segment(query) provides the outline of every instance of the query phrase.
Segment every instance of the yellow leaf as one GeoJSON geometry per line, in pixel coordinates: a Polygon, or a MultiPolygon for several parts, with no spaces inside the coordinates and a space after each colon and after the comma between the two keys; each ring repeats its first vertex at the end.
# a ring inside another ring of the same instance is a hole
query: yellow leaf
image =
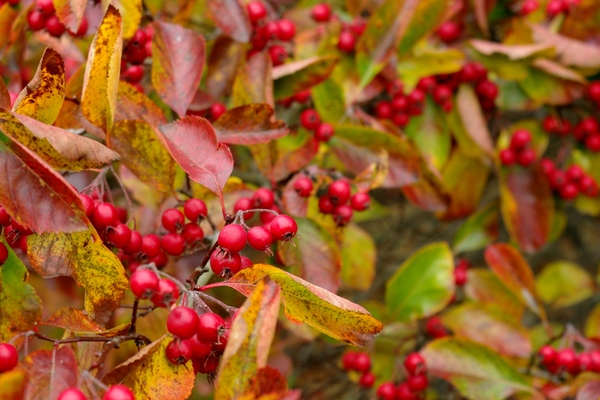
{"type": "Polygon", "coordinates": [[[118,366],[104,378],[103,383],[110,385],[120,383],[129,387],[133,392],[136,399],[153,400],[177,400],[189,398],[194,385],[194,372],[190,361],[183,365],[175,366],[168,361],[165,354],[166,347],[173,339],[167,336],[163,336],[158,340],[147,346],[124,363],[118,366]]]}
{"type": "Polygon", "coordinates": [[[107,143],[109,143],[108,133],[113,125],[117,99],[122,48],[122,33],[121,29],[122,21],[120,13],[114,6],[110,5],[94,38],[90,47],[85,72],[81,105],[83,114],[90,122],[103,130],[107,135],[107,143]]]}
{"type": "Polygon", "coordinates": [[[227,346],[222,358],[214,397],[222,400],[239,398],[242,394],[248,391],[252,379],[257,374],[258,369],[265,366],[274,334],[278,315],[281,295],[278,286],[271,281],[260,280],[251,295],[240,309],[231,327],[227,346]]]}
{"type": "Polygon", "coordinates": [[[85,287],[85,309],[90,317],[102,326],[111,318],[113,312],[119,305],[128,286],[128,282],[124,268],[114,253],[104,246],[103,242],[95,231],[90,230],[85,232],[67,233],[48,233],[40,235],[32,235],[27,238],[28,250],[27,254],[33,268],[43,277],[70,276],[81,286],[85,287]]]}
{"type": "Polygon", "coordinates": [[[8,44],[11,36],[12,22],[17,18],[18,12],[8,3],[4,3],[0,8],[0,51],[8,44]]]}
{"type": "Polygon", "coordinates": [[[121,15],[123,20],[122,30],[124,39],[132,38],[140,24],[142,17],[142,0],[102,0],[103,8],[104,9],[110,4],[117,8],[121,15]]]}
{"type": "Polygon", "coordinates": [[[13,111],[23,115],[31,117],[41,122],[48,124],[52,124],[56,119],[63,103],[65,95],[65,73],[63,60],[59,54],[51,48],[47,48],[44,53],[34,77],[21,92],[15,101],[13,107],[13,111]]]}
{"type": "Polygon", "coordinates": [[[20,400],[24,398],[25,394],[26,378],[26,372],[20,369],[16,369],[11,371],[0,374],[0,399],[7,400],[20,400]]]}

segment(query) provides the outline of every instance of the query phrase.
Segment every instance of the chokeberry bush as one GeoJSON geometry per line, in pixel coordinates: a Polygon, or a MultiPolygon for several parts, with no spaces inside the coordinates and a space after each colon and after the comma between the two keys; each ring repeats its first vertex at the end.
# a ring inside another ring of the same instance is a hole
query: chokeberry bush
{"type": "Polygon", "coordinates": [[[287,399],[596,399],[600,397],[600,295],[598,287],[600,191],[600,3],[596,0],[328,0],[0,0],[0,399],[80,400],[287,399]]]}

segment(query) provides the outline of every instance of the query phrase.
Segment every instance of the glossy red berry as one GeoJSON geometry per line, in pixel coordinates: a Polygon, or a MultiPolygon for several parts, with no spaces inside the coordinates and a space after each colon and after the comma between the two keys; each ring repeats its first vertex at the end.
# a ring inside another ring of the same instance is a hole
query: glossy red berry
{"type": "Polygon", "coordinates": [[[419,398],[410,388],[407,383],[408,382],[404,382],[399,385],[397,389],[396,396],[397,400],[418,400],[419,398]]]}
{"type": "Polygon", "coordinates": [[[201,242],[204,238],[204,232],[202,228],[195,223],[191,222],[185,225],[182,234],[184,238],[187,245],[193,245],[201,242]]]}
{"type": "Polygon", "coordinates": [[[356,211],[363,211],[369,208],[370,206],[370,202],[371,200],[369,194],[364,192],[360,192],[355,194],[351,197],[350,202],[352,209],[356,211]]]}
{"type": "Polygon", "coordinates": [[[280,212],[281,211],[278,206],[275,205],[269,209],[273,211],[276,213],[270,212],[261,212],[260,215],[260,219],[263,224],[269,224],[280,212]]]}
{"type": "Polygon", "coordinates": [[[275,196],[272,190],[265,188],[258,188],[254,193],[252,197],[253,205],[256,208],[261,208],[270,209],[274,204],[275,200],[275,196]]]}
{"type": "Polygon", "coordinates": [[[197,333],[187,340],[191,344],[192,352],[192,358],[200,358],[204,357],[208,355],[212,352],[213,348],[213,343],[208,341],[203,341],[199,339],[197,333]]]}
{"type": "Polygon", "coordinates": [[[319,205],[319,211],[324,214],[332,214],[335,208],[335,205],[331,199],[327,196],[321,196],[319,199],[318,207],[319,205]]]}
{"type": "Polygon", "coordinates": [[[66,28],[60,21],[56,15],[52,15],[46,19],[45,27],[49,34],[55,37],[59,37],[65,32],[66,28]]]}
{"type": "Polygon", "coordinates": [[[448,21],[440,25],[437,31],[438,36],[442,41],[446,43],[450,43],[458,39],[462,33],[462,29],[458,23],[452,21],[448,21]]]}
{"type": "Polygon", "coordinates": [[[0,243],[0,265],[4,264],[8,258],[9,254],[8,250],[5,244],[1,242],[0,243]]]}
{"type": "MultiPolygon", "coordinates": [[[[234,214],[237,214],[239,210],[240,211],[249,211],[255,208],[254,206],[254,202],[252,198],[245,197],[241,197],[243,198],[238,199],[234,205],[234,214]]],[[[254,212],[248,212],[244,213],[244,219],[249,219],[253,217],[254,216],[254,212]]]]}
{"type": "Polygon", "coordinates": [[[176,283],[169,279],[163,278],[159,280],[158,287],[152,295],[150,299],[156,307],[162,307],[169,308],[172,304],[176,302],[179,297],[180,292],[178,287],[176,283]]]}
{"type": "Polygon", "coordinates": [[[417,88],[422,91],[426,93],[433,93],[437,86],[437,79],[433,76],[428,76],[420,79],[417,85],[417,88]]]}
{"type": "Polygon", "coordinates": [[[392,122],[397,126],[401,128],[405,127],[409,122],[410,120],[410,116],[404,113],[394,113],[392,117],[392,122]]]}
{"type": "Polygon", "coordinates": [[[342,368],[347,371],[354,370],[354,364],[358,353],[356,352],[346,352],[342,357],[342,368]]]}
{"type": "Polygon", "coordinates": [[[560,130],[559,125],[560,127],[560,122],[558,118],[552,115],[547,115],[542,122],[542,126],[544,130],[548,133],[556,133],[560,130]]]}
{"type": "Polygon", "coordinates": [[[287,19],[282,19],[277,21],[278,29],[277,38],[282,41],[289,41],[293,39],[295,35],[296,29],[295,24],[291,21],[287,19]]]}
{"type": "Polygon", "coordinates": [[[314,135],[315,139],[319,142],[328,142],[333,136],[335,132],[335,128],[331,124],[323,122],[315,129],[314,135]]]}
{"type": "Polygon", "coordinates": [[[210,263],[211,269],[215,275],[222,276],[229,276],[234,274],[238,272],[241,268],[241,256],[237,253],[230,253],[222,251],[216,251],[212,252],[210,259],[210,263]]]}
{"type": "Polygon", "coordinates": [[[349,31],[343,31],[339,34],[337,47],[340,50],[347,53],[353,52],[357,41],[355,36],[349,31]]]}
{"type": "Polygon", "coordinates": [[[478,95],[484,99],[488,99],[492,101],[497,97],[498,93],[498,88],[495,83],[488,80],[481,80],[477,85],[475,90],[478,95]]]}
{"type": "Polygon", "coordinates": [[[320,4],[315,5],[311,11],[311,15],[314,20],[318,22],[328,22],[331,16],[331,8],[328,4],[322,3],[320,4]]]}
{"type": "Polygon", "coordinates": [[[289,216],[284,214],[280,214],[271,221],[270,227],[270,231],[272,236],[274,240],[286,241],[290,241],[296,234],[298,229],[297,224],[295,220],[289,216]]]}
{"type": "Polygon", "coordinates": [[[520,14],[524,16],[529,14],[533,12],[539,8],[539,4],[537,0],[527,0],[523,2],[520,10],[520,14]]]}
{"type": "Polygon", "coordinates": [[[339,205],[344,204],[350,199],[351,193],[351,187],[348,181],[342,179],[334,182],[328,187],[328,196],[334,204],[339,205]]]}
{"type": "Polygon", "coordinates": [[[250,267],[254,264],[253,263],[249,258],[244,256],[240,256],[241,262],[240,270],[243,269],[250,267]]]}
{"type": "Polygon", "coordinates": [[[92,216],[91,221],[96,229],[100,231],[110,226],[116,226],[119,222],[118,217],[118,213],[116,209],[112,204],[108,203],[99,203],[95,208],[92,216]]]}
{"type": "Polygon", "coordinates": [[[226,347],[229,338],[229,334],[230,330],[229,329],[225,329],[219,338],[219,342],[217,343],[213,343],[212,349],[213,347],[214,352],[219,353],[223,353],[226,347]]]}
{"type": "Polygon", "coordinates": [[[420,375],[414,375],[407,377],[406,383],[412,392],[419,392],[424,391],[427,387],[429,383],[427,378],[426,375],[422,374],[420,375]]]}
{"type": "Polygon", "coordinates": [[[82,202],[85,213],[88,218],[91,218],[95,209],[95,204],[93,199],[89,196],[85,194],[79,194],[80,198],[82,202]]]}
{"type": "Polygon", "coordinates": [[[412,105],[416,105],[420,107],[423,104],[425,100],[425,93],[422,91],[418,89],[414,89],[407,97],[407,99],[408,103],[412,105]]]}
{"type": "Polygon", "coordinates": [[[596,102],[600,102],[600,81],[596,81],[589,84],[587,90],[587,94],[590,99],[596,102]]]}
{"type": "Polygon", "coordinates": [[[456,268],[454,271],[455,285],[458,286],[462,286],[466,284],[467,280],[467,270],[464,268],[456,268]]]}
{"type": "Polygon", "coordinates": [[[185,247],[185,238],[179,233],[170,232],[162,237],[161,242],[161,247],[164,252],[170,255],[175,256],[179,256],[184,253],[185,247]]]}
{"type": "Polygon", "coordinates": [[[589,150],[593,152],[597,152],[600,151],[600,134],[594,134],[588,136],[585,141],[585,145],[589,150]]]}
{"type": "Polygon", "coordinates": [[[159,284],[159,279],[155,272],[149,269],[139,269],[133,273],[130,279],[130,286],[133,293],[137,298],[150,298],[155,291],[158,290],[159,284]]]}
{"type": "Polygon", "coordinates": [[[258,23],[261,20],[266,17],[267,13],[266,8],[262,2],[257,1],[253,1],[247,4],[247,9],[250,21],[254,24],[258,23]]]}
{"type": "Polygon", "coordinates": [[[271,234],[269,230],[261,226],[257,226],[250,229],[247,234],[247,239],[250,246],[257,250],[261,251],[265,251],[269,250],[273,240],[271,234]]]}
{"type": "Polygon", "coordinates": [[[376,392],[377,399],[380,400],[396,400],[396,389],[395,385],[391,382],[383,382],[378,388],[376,392]]]}
{"type": "Polygon", "coordinates": [[[366,353],[358,352],[360,353],[356,353],[353,364],[353,368],[351,369],[361,372],[365,373],[371,370],[371,360],[368,354],[366,353]]]}
{"type": "Polygon", "coordinates": [[[500,160],[503,165],[508,166],[513,165],[517,160],[517,155],[512,149],[508,148],[500,151],[499,156],[500,160]]]}
{"type": "Polygon", "coordinates": [[[552,171],[548,176],[550,185],[554,190],[558,190],[564,186],[567,182],[568,180],[564,171],[556,169],[557,170],[552,171]]]}
{"type": "Polygon", "coordinates": [[[375,114],[378,118],[383,119],[387,119],[391,118],[392,112],[393,110],[390,102],[388,101],[380,101],[376,104],[375,109],[375,114]]]}
{"type": "Polygon", "coordinates": [[[578,183],[578,188],[581,193],[586,196],[590,197],[594,197],[598,196],[599,192],[599,187],[595,180],[590,176],[586,175],[580,179],[578,183]]]}
{"type": "Polygon", "coordinates": [[[163,226],[167,231],[172,232],[176,232],[180,231],[183,227],[185,223],[185,218],[183,213],[179,210],[175,208],[171,208],[164,211],[162,215],[161,220],[163,226]]]}
{"type": "Polygon", "coordinates": [[[10,216],[4,207],[0,206],[0,227],[6,227],[11,224],[11,218],[10,216]]]}
{"type": "Polygon", "coordinates": [[[219,337],[222,333],[225,322],[222,317],[217,314],[208,312],[201,315],[199,319],[197,335],[199,340],[211,342],[218,342],[219,337]]]}
{"type": "Polygon", "coordinates": [[[522,149],[528,145],[531,141],[532,137],[530,132],[524,129],[517,129],[513,134],[510,141],[510,148],[514,150],[522,149]]]}
{"type": "Polygon", "coordinates": [[[375,375],[371,372],[366,372],[360,377],[359,382],[358,382],[361,387],[367,388],[371,388],[374,384],[376,379],[375,375]]]}
{"type": "Polygon", "coordinates": [[[425,330],[428,335],[434,338],[440,338],[444,337],[448,335],[448,333],[442,323],[440,318],[436,316],[428,318],[425,324],[425,330]]]}
{"type": "Polygon", "coordinates": [[[549,17],[554,17],[561,13],[568,11],[568,5],[562,0],[550,0],[547,4],[546,8],[546,12],[549,17]]]}
{"type": "Polygon", "coordinates": [[[447,101],[451,99],[452,95],[452,91],[448,86],[444,85],[439,85],[434,89],[433,93],[433,97],[435,102],[439,104],[443,104],[447,101]]]}
{"type": "Polygon", "coordinates": [[[213,103],[209,109],[210,116],[212,121],[215,121],[219,119],[222,115],[226,113],[227,110],[225,105],[223,103],[217,102],[213,103]]]}
{"type": "Polygon", "coordinates": [[[582,168],[578,165],[572,165],[566,169],[566,176],[569,181],[574,182],[579,182],[585,175],[585,173],[582,168]]]}
{"type": "Polygon", "coordinates": [[[404,361],[404,366],[409,375],[417,375],[425,373],[426,368],[425,367],[425,361],[420,354],[415,352],[408,354],[404,361]]]}
{"type": "Polygon", "coordinates": [[[553,161],[552,160],[547,158],[543,158],[540,162],[540,166],[541,166],[544,173],[547,176],[556,169],[556,168],[553,161]]]}
{"type": "Polygon", "coordinates": [[[195,335],[198,327],[199,319],[198,315],[194,309],[184,306],[180,306],[173,309],[170,313],[167,319],[167,330],[173,335],[181,339],[188,339],[195,335]]]}
{"type": "Polygon", "coordinates": [[[287,50],[282,46],[278,45],[274,45],[269,47],[268,52],[272,62],[273,66],[277,66],[283,64],[288,56],[287,50]]]}
{"type": "Polygon", "coordinates": [[[0,373],[9,371],[13,369],[17,366],[18,362],[18,352],[16,348],[12,344],[6,343],[0,343],[0,373]]]}
{"type": "Polygon", "coordinates": [[[114,245],[116,248],[123,249],[128,245],[131,239],[132,233],[130,228],[124,224],[120,223],[115,227],[111,227],[107,228],[106,237],[106,241],[114,245]]]}
{"type": "Polygon", "coordinates": [[[409,106],[409,102],[407,97],[401,94],[394,96],[390,104],[393,111],[406,111],[409,106]]]}
{"type": "Polygon", "coordinates": [[[572,348],[564,348],[566,349],[559,350],[556,355],[555,362],[559,367],[574,375],[579,371],[579,366],[577,354],[575,352],[572,348]]]}
{"type": "Polygon", "coordinates": [[[157,235],[153,234],[148,234],[142,237],[142,246],[141,250],[148,258],[152,258],[158,255],[161,249],[161,243],[160,239],[157,235]]]}
{"type": "Polygon", "coordinates": [[[69,388],[61,392],[57,399],[58,400],[87,400],[87,398],[84,393],[80,390],[76,388],[69,388]]]}
{"type": "Polygon", "coordinates": [[[123,251],[127,254],[134,254],[140,252],[142,248],[143,243],[143,239],[141,234],[138,231],[132,230],[129,242],[123,249],[123,251]]]}
{"type": "Polygon", "coordinates": [[[528,148],[521,150],[517,155],[517,160],[520,165],[524,167],[528,166],[534,163],[536,159],[536,154],[534,149],[530,148],[528,148]]]}
{"type": "Polygon", "coordinates": [[[303,110],[300,116],[300,122],[303,127],[308,130],[313,130],[317,128],[321,122],[320,118],[317,112],[311,108],[303,110]]]}
{"type": "Polygon", "coordinates": [[[220,358],[218,356],[211,354],[207,356],[199,359],[193,359],[194,365],[194,370],[196,373],[209,374],[213,373],[217,370],[220,358]]]}
{"type": "Polygon", "coordinates": [[[304,176],[302,176],[295,180],[294,185],[293,184],[294,189],[300,197],[308,197],[311,195],[313,188],[313,183],[311,178],[304,176]]]}
{"type": "Polygon", "coordinates": [[[106,391],[101,400],[135,400],[135,397],[132,391],[127,386],[123,385],[113,385],[106,391]]]}
{"type": "Polygon", "coordinates": [[[138,83],[143,79],[144,73],[143,67],[140,65],[130,65],[123,74],[125,78],[128,82],[134,83],[138,83]]]}
{"type": "Polygon", "coordinates": [[[37,0],[35,8],[41,12],[41,13],[47,17],[54,15],[56,11],[55,10],[54,4],[52,0],[37,0]]]}
{"type": "Polygon", "coordinates": [[[538,355],[540,356],[541,361],[544,365],[548,365],[554,363],[556,359],[556,354],[557,354],[556,350],[552,347],[548,345],[546,345],[541,347],[538,351],[538,355]]]}
{"type": "Polygon", "coordinates": [[[167,358],[171,363],[175,365],[179,365],[183,364],[192,358],[192,347],[187,340],[174,339],[167,346],[165,350],[165,354],[167,358]]]}
{"type": "Polygon", "coordinates": [[[566,200],[570,200],[574,199],[578,196],[579,192],[578,187],[575,183],[567,182],[561,187],[559,191],[560,197],[566,200]]]}
{"type": "Polygon", "coordinates": [[[27,17],[27,21],[29,26],[32,31],[38,31],[44,29],[46,25],[46,17],[39,11],[35,10],[28,13],[27,17]]]}
{"type": "Polygon", "coordinates": [[[247,240],[247,234],[245,229],[241,225],[233,224],[224,226],[220,233],[217,240],[220,247],[230,252],[234,253],[238,253],[245,247],[247,240]]]}
{"type": "Polygon", "coordinates": [[[207,207],[204,201],[196,198],[193,198],[186,201],[184,205],[184,214],[190,221],[198,223],[200,219],[206,218],[208,213],[207,207]]]}
{"type": "Polygon", "coordinates": [[[337,226],[342,227],[347,225],[351,222],[353,215],[353,211],[352,207],[346,204],[343,204],[336,206],[333,212],[333,218],[337,226]]]}

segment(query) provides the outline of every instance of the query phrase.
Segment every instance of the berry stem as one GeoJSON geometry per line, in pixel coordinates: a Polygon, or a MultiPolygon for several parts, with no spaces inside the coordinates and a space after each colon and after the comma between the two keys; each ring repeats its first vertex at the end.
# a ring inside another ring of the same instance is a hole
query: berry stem
{"type": "Polygon", "coordinates": [[[136,323],[138,315],[137,316],[139,302],[139,298],[136,297],[133,304],[132,311],[132,320],[130,326],[130,331],[129,329],[130,334],[131,334],[135,333],[136,329],[136,323]]]}

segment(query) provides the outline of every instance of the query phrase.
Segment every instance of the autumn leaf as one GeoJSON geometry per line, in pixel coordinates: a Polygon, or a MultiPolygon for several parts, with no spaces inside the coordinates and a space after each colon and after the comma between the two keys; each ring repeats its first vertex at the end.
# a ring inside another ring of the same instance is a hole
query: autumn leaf
{"type": "Polygon", "coordinates": [[[8,3],[4,3],[0,8],[0,55],[4,49],[11,41],[11,35],[12,25],[13,21],[17,18],[18,14],[17,10],[8,3]]]}
{"type": "Polygon", "coordinates": [[[273,123],[271,119],[275,113],[273,108],[267,104],[252,104],[234,108],[229,110],[218,119],[213,125],[216,132],[218,141],[222,143],[246,145],[251,144],[266,143],[284,136],[288,133],[288,129],[283,121],[277,120],[273,123]]]}
{"type": "Polygon", "coordinates": [[[89,230],[84,232],[70,233],[63,232],[57,233],[48,233],[41,235],[32,235],[27,238],[28,251],[27,255],[33,268],[43,277],[70,276],[86,290],[84,305],[89,316],[100,325],[104,325],[110,318],[114,310],[119,306],[125,291],[128,287],[128,281],[123,266],[114,253],[107,248],[95,231],[89,230]]]}
{"type": "Polygon", "coordinates": [[[555,33],[551,32],[548,28],[538,24],[534,25],[530,25],[533,35],[533,39],[541,45],[551,46],[555,49],[557,56],[557,60],[564,65],[585,69],[596,69],[600,68],[600,49],[595,45],[577,40],[555,33]]]}
{"type": "Polygon", "coordinates": [[[166,346],[174,339],[168,336],[164,336],[147,346],[125,362],[116,367],[104,377],[103,383],[107,385],[122,384],[131,389],[136,399],[159,400],[178,400],[190,397],[194,385],[194,373],[190,360],[184,365],[178,366],[170,363],[165,356],[166,346]]]}
{"type": "Polygon", "coordinates": [[[24,264],[15,254],[7,243],[3,236],[1,242],[8,249],[8,258],[0,268],[0,342],[6,342],[19,333],[33,329],[34,325],[41,320],[42,314],[42,304],[33,287],[28,282],[29,274],[24,264]]]}
{"type": "Polygon", "coordinates": [[[457,139],[464,149],[464,151],[470,152],[469,147],[476,146],[488,159],[493,156],[494,148],[486,120],[478,100],[475,93],[471,87],[466,85],[460,85],[458,91],[456,98],[457,111],[461,122],[461,129],[454,132],[457,139]],[[460,135],[463,131],[465,135],[460,135]]]}
{"type": "Polygon", "coordinates": [[[11,102],[10,95],[7,89],[3,79],[0,79],[0,109],[10,109],[11,105],[11,102]]]}
{"type": "MultiPolygon", "coordinates": [[[[25,389],[27,376],[25,371],[18,369],[17,369],[0,374],[0,398],[4,400],[21,400],[25,398],[25,389]]],[[[8,5],[10,4],[6,3],[4,4],[8,5]]]]}
{"type": "Polygon", "coordinates": [[[143,7],[142,0],[102,0],[103,7],[107,7],[108,3],[116,7],[122,17],[122,35],[123,39],[128,39],[133,37],[141,22],[143,13],[143,7]]]}
{"type": "Polygon", "coordinates": [[[410,51],[416,43],[430,32],[438,27],[444,18],[447,16],[450,3],[444,0],[420,0],[414,12],[404,35],[401,39],[398,46],[398,53],[403,59],[410,51]]]}
{"type": "Polygon", "coordinates": [[[65,73],[63,60],[59,54],[51,48],[47,48],[44,53],[40,61],[37,72],[33,78],[21,92],[15,101],[12,110],[22,115],[31,117],[41,122],[48,124],[52,124],[56,119],[61,108],[65,95],[65,73]]]}
{"type": "Polygon", "coordinates": [[[536,278],[536,289],[539,294],[540,299],[552,307],[561,308],[572,306],[581,302],[589,298],[595,294],[597,290],[597,286],[593,278],[585,269],[578,265],[567,261],[555,261],[545,266],[536,278]]]}
{"type": "Polygon", "coordinates": [[[246,43],[250,40],[253,30],[246,9],[245,2],[238,0],[214,0],[208,2],[207,5],[213,20],[223,33],[237,41],[246,43]]]}
{"type": "Polygon", "coordinates": [[[219,98],[226,94],[231,90],[238,68],[243,62],[243,58],[245,55],[244,45],[226,36],[219,36],[216,40],[213,46],[207,61],[206,82],[206,87],[209,94],[215,98],[219,98]]]}
{"type": "MultiPolygon", "coordinates": [[[[81,104],[83,115],[93,124],[107,134],[111,129],[114,121],[121,63],[122,43],[122,19],[118,10],[110,4],[90,47],[85,71],[81,104]]],[[[110,141],[107,136],[107,143],[110,141]]]]}
{"type": "Polygon", "coordinates": [[[198,88],[202,75],[205,58],[205,42],[203,36],[191,30],[169,23],[157,21],[153,25],[155,31],[152,44],[153,59],[151,75],[153,85],[160,98],[176,112],[179,116],[183,118],[198,88]]]}
{"type": "Polygon", "coordinates": [[[52,315],[44,322],[42,324],[61,328],[67,330],[78,332],[101,332],[101,327],[94,322],[90,320],[89,316],[83,312],[70,307],[62,308],[52,315]]]}
{"type": "Polygon", "coordinates": [[[113,149],[121,155],[123,164],[142,181],[162,193],[172,193],[175,176],[175,163],[156,128],[141,120],[123,120],[116,123],[111,133],[112,137],[111,145],[113,149]]]}
{"type": "Polygon", "coordinates": [[[115,117],[115,122],[126,120],[142,120],[155,127],[168,123],[161,109],[149,98],[126,81],[120,81],[118,89],[117,106],[115,117]]]}
{"type": "Polygon", "coordinates": [[[224,213],[224,205],[222,195],[222,191],[233,170],[233,160],[231,152],[227,146],[219,143],[214,129],[207,120],[193,116],[189,116],[161,127],[160,131],[173,158],[190,177],[194,181],[204,186],[219,196],[224,213]]]}
{"type": "Polygon", "coordinates": [[[56,11],[56,15],[62,24],[71,32],[77,32],[79,28],[85,12],[87,3],[89,3],[85,0],[53,0],[54,7],[56,11]]]}
{"type": "Polygon", "coordinates": [[[343,239],[341,247],[341,278],[344,286],[355,290],[366,291],[370,288],[376,274],[376,268],[377,250],[373,238],[365,231],[356,224],[350,224],[344,228],[343,239]]]}
{"type": "Polygon", "coordinates": [[[255,289],[239,310],[230,330],[227,346],[221,360],[215,392],[215,398],[222,399],[237,399],[243,394],[249,391],[253,391],[251,386],[252,380],[257,374],[259,369],[266,366],[269,351],[275,332],[280,305],[281,291],[275,282],[266,279],[258,282],[255,289]]]}
{"type": "Polygon", "coordinates": [[[295,94],[312,87],[326,80],[332,72],[338,61],[338,57],[332,56],[326,56],[322,57],[315,57],[304,60],[287,63],[273,68],[272,75],[274,82],[274,96],[275,100],[279,100],[287,98],[295,94]]]}
{"type": "Polygon", "coordinates": [[[0,111],[0,128],[8,135],[21,143],[35,153],[52,167],[58,170],[80,171],[100,168],[120,159],[119,155],[98,142],[89,138],[75,134],[60,128],[42,123],[34,119],[15,113],[0,111]]]}
{"type": "Polygon", "coordinates": [[[0,126],[0,170],[5,171],[5,175],[0,181],[0,203],[16,221],[38,233],[51,232],[75,232],[87,229],[87,219],[78,193],[65,179],[31,151],[18,142],[3,133],[0,126]]]}
{"type": "Polygon", "coordinates": [[[453,251],[457,253],[479,250],[496,241],[499,235],[499,223],[500,215],[499,208],[497,203],[490,203],[470,216],[460,227],[456,233],[452,243],[453,251]]]}
{"type": "Polygon", "coordinates": [[[525,309],[518,299],[502,282],[493,272],[488,269],[479,268],[469,269],[467,282],[464,288],[466,297],[475,301],[488,307],[492,307],[502,312],[503,314],[511,317],[513,321],[520,321],[523,315],[525,309]]]}
{"type": "Polygon", "coordinates": [[[362,347],[383,329],[383,324],[374,318],[362,307],[321,288],[303,280],[278,268],[264,264],[256,264],[239,272],[227,281],[213,284],[204,287],[204,289],[221,286],[231,287],[248,297],[260,281],[267,276],[280,286],[286,315],[290,320],[299,323],[304,322],[308,325],[340,341],[362,347]]]}
{"type": "Polygon", "coordinates": [[[312,87],[311,90],[312,99],[314,106],[322,121],[333,123],[340,123],[346,112],[346,107],[343,89],[334,79],[330,77],[323,82],[312,87]]]}
{"type": "Polygon", "coordinates": [[[273,91],[272,64],[267,52],[263,51],[254,55],[239,67],[233,85],[232,92],[233,106],[235,107],[255,103],[264,103],[274,106],[273,91]]]}

